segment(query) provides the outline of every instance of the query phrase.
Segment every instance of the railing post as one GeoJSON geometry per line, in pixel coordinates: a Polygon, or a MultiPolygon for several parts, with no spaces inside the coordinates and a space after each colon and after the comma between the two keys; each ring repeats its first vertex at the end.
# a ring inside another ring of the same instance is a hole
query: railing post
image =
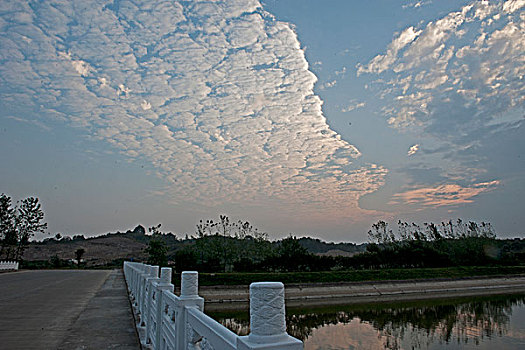
{"type": "Polygon", "coordinates": [[[172,349],[178,350],[203,349],[213,345],[223,347],[228,343],[228,349],[247,350],[298,350],[303,349],[303,343],[287,334],[286,329],[284,297],[284,285],[279,282],[267,282],[251,283],[250,288],[250,315],[251,331],[248,336],[239,337],[228,331],[217,323],[202,314],[204,307],[204,299],[198,295],[198,273],[194,271],[186,271],[182,273],[180,298],[174,295],[170,268],[161,268],[161,278],[158,278],[158,266],[152,266],[136,263],[124,263],[124,271],[130,293],[134,295],[138,304],[136,308],[141,310],[140,319],[146,325],[145,329],[137,324],[141,342],[146,348],[155,350],[164,349],[168,346],[172,349]],[[190,324],[190,311],[191,319],[197,323],[190,324]],[[207,342],[214,338],[212,344],[207,342]],[[226,338],[218,339],[226,335],[226,338]]]}
{"type": "Polygon", "coordinates": [[[154,283],[159,281],[159,266],[150,266],[149,271],[149,275],[146,279],[145,288],[145,294],[144,317],[142,318],[142,322],[146,327],[146,343],[148,340],[149,336],[148,332],[149,328],[148,324],[150,317],[150,312],[152,304],[152,300],[154,285],[154,283]]]}
{"type": "Polygon", "coordinates": [[[155,339],[154,341],[155,349],[161,349],[161,334],[162,326],[163,304],[163,299],[164,291],[166,290],[172,293],[174,292],[174,287],[171,283],[172,269],[164,266],[161,270],[161,274],[160,281],[157,285],[156,291],[157,299],[157,305],[155,319],[155,333],[154,335],[155,339]]]}
{"type": "Polygon", "coordinates": [[[145,295],[145,287],[146,279],[149,275],[149,265],[141,265],[141,270],[139,274],[139,280],[138,299],[137,304],[138,302],[139,317],[142,318],[143,316],[144,311],[145,295]]]}
{"type": "Polygon", "coordinates": [[[198,272],[194,271],[187,271],[182,272],[181,283],[181,291],[178,315],[176,322],[177,342],[177,350],[187,350],[189,341],[192,336],[192,331],[187,324],[187,316],[186,309],[189,307],[194,307],[203,312],[204,306],[204,299],[198,296],[198,272]]]}
{"type": "Polygon", "coordinates": [[[277,349],[296,350],[303,349],[303,343],[299,340],[290,336],[286,332],[285,306],[284,297],[284,285],[280,282],[259,282],[250,284],[250,335],[238,338],[237,349],[242,350],[264,350],[277,349]]]}

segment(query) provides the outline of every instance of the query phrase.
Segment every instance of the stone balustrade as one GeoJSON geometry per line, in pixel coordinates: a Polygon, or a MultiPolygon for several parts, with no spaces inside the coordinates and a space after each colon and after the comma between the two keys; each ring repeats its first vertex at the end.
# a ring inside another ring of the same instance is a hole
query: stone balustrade
{"type": "Polygon", "coordinates": [[[159,267],[133,262],[124,262],[124,272],[132,305],[137,316],[139,335],[144,346],[156,350],[188,350],[192,349],[213,350],[296,350],[303,349],[303,342],[286,334],[284,293],[284,285],[279,282],[267,282],[251,283],[250,288],[250,334],[246,336],[238,336],[204,313],[204,299],[198,295],[198,273],[194,271],[182,272],[180,297],[174,294],[174,287],[171,283],[172,268],[161,268],[159,277],[159,267]]]}
{"type": "Polygon", "coordinates": [[[13,261],[0,261],[0,270],[18,270],[19,266],[19,262],[13,261]]]}

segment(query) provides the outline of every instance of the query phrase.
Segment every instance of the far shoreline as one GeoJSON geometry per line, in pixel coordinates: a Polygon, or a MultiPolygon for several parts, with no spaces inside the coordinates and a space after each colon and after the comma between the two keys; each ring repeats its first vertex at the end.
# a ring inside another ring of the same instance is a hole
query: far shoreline
{"type": "MultiPolygon", "coordinates": [[[[449,279],[443,278],[415,280],[400,280],[376,281],[285,284],[285,296],[286,306],[293,308],[375,303],[383,303],[403,301],[412,301],[466,297],[512,294],[525,294],[525,274],[518,275],[466,277],[449,279]]],[[[249,309],[249,286],[200,286],[199,293],[205,300],[205,309],[212,312],[249,309]]]]}

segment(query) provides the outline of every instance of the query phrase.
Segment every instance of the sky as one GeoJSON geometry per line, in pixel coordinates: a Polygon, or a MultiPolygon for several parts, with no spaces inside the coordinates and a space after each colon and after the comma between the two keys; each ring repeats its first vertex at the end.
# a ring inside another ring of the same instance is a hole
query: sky
{"type": "Polygon", "coordinates": [[[275,240],[288,235],[310,236],[329,241],[365,242],[371,224],[378,221],[437,222],[459,219],[491,222],[500,237],[523,237],[521,218],[525,205],[525,127],[524,123],[525,1],[391,0],[365,1],[343,0],[233,0],[199,1],[80,0],[18,1],[0,1],[0,191],[17,200],[33,195],[40,199],[50,233],[95,235],[157,224],[181,237],[194,233],[197,221],[226,214],[233,220],[248,221],[275,240]]]}

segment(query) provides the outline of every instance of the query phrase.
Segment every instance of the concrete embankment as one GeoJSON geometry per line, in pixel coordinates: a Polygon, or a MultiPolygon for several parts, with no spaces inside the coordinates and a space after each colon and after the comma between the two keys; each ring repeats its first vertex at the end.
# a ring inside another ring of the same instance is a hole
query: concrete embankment
{"type": "MultiPolygon", "coordinates": [[[[525,293],[525,274],[516,276],[466,278],[460,279],[406,280],[401,281],[355,282],[304,284],[292,284],[286,285],[285,293],[286,305],[290,307],[355,304],[363,303],[419,300],[488,295],[525,293]]],[[[199,293],[206,301],[206,309],[210,311],[216,311],[248,308],[249,294],[248,286],[202,286],[199,293]]]]}

